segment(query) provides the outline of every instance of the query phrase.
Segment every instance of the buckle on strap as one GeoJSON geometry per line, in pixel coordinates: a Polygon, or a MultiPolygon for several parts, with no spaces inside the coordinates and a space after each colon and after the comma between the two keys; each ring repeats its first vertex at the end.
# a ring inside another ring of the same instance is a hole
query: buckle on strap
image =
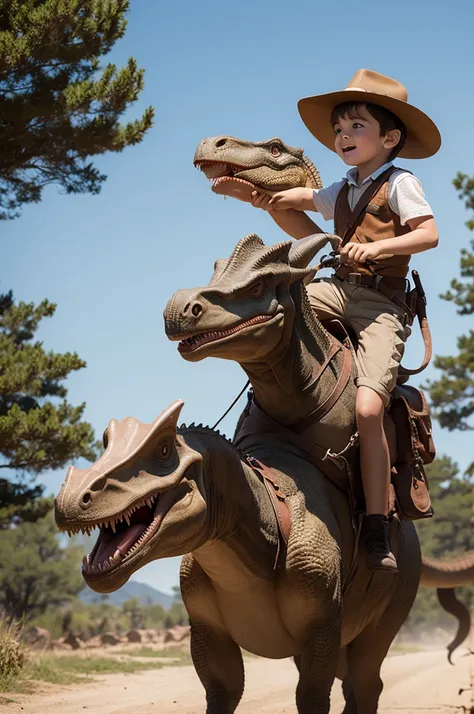
{"type": "Polygon", "coordinates": [[[346,282],[347,282],[352,285],[361,285],[362,274],[357,272],[352,272],[354,273],[349,273],[345,278],[346,282]]]}

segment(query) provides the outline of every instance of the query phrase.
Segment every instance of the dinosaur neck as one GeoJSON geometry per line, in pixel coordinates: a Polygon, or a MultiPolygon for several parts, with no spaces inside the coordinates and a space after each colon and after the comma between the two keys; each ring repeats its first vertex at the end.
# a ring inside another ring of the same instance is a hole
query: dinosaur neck
{"type": "Polygon", "coordinates": [[[318,366],[324,362],[331,345],[327,332],[313,315],[304,287],[298,282],[292,286],[291,293],[295,310],[294,317],[286,315],[284,335],[275,350],[261,362],[246,362],[241,365],[249,377],[256,399],[264,411],[275,420],[287,426],[294,424],[316,409],[335,384],[334,372],[328,368],[319,379],[315,381],[314,376],[318,366]]]}
{"type": "Polygon", "coordinates": [[[274,514],[264,486],[256,474],[241,458],[238,451],[224,438],[210,429],[196,429],[183,434],[191,447],[203,453],[204,461],[203,465],[205,496],[207,505],[206,533],[203,544],[193,552],[193,556],[212,580],[233,577],[220,555],[223,544],[232,551],[241,563],[256,575],[267,575],[272,571],[278,540],[278,532],[274,514]]]}

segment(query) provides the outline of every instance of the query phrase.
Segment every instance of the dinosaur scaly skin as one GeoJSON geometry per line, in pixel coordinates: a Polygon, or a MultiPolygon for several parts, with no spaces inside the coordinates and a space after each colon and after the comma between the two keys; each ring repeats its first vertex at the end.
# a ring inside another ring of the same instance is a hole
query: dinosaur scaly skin
{"type": "Polygon", "coordinates": [[[232,196],[249,202],[251,190],[256,187],[267,193],[300,186],[321,188],[322,184],[318,171],[309,158],[305,156],[302,149],[294,148],[287,145],[277,137],[261,142],[249,142],[230,136],[207,137],[200,142],[195,152],[194,165],[199,168],[213,181],[212,190],[217,193],[232,196]]]}

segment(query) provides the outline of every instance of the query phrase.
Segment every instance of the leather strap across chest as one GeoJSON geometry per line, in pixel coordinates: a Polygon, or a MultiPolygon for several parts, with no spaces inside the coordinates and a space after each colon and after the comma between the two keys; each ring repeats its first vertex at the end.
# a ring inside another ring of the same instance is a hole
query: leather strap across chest
{"type": "Polygon", "coordinates": [[[394,172],[399,170],[397,167],[391,166],[370,182],[367,188],[362,194],[354,208],[351,211],[348,201],[348,197],[350,186],[348,182],[343,185],[337,197],[334,212],[335,233],[341,237],[343,246],[350,241],[358,227],[362,222],[367,208],[371,200],[394,172]]]}

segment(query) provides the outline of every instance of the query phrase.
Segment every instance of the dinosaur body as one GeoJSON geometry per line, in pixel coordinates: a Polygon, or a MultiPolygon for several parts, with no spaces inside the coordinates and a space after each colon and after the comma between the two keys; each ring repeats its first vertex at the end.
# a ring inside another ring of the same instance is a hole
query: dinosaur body
{"type": "MultiPolygon", "coordinates": [[[[278,526],[269,496],[261,478],[231,443],[209,427],[176,427],[183,402],[174,402],[149,426],[129,417],[121,422],[112,420],[105,434],[106,449],[100,459],[88,469],[71,468],[55,502],[56,523],[64,532],[88,532],[99,526],[100,536],[90,555],[84,558],[83,575],[88,586],[99,593],[119,589],[137,569],[158,558],[182,555],[181,590],[191,623],[191,649],[194,665],[207,693],[207,714],[233,713],[245,687],[241,648],[268,658],[294,657],[300,672],[296,698],[299,714],[328,714],[330,691],[335,675],[343,679],[347,713],[375,712],[382,685],[379,676],[379,667],[415,596],[420,568],[419,548],[412,522],[393,525],[401,574],[394,578],[379,573],[371,577],[362,562],[341,607],[353,536],[346,496],[296,453],[276,439],[266,442],[265,459],[278,459],[279,469],[273,473],[290,511],[291,525],[287,548],[280,549],[278,526]]],[[[459,578],[459,572],[451,565],[452,575],[459,578]]],[[[432,573],[440,568],[433,563],[432,573]]]]}
{"type": "Polygon", "coordinates": [[[342,607],[342,592],[354,538],[347,500],[338,488],[329,484],[314,467],[275,440],[266,445],[266,460],[278,459],[279,469],[275,473],[291,513],[291,530],[287,548],[281,551],[275,568],[275,557],[279,542],[278,528],[268,493],[260,478],[234,446],[212,430],[200,427],[175,427],[182,402],[176,402],[149,426],[132,419],[111,423],[107,432],[107,449],[97,463],[87,470],[71,469],[56,501],[56,519],[60,529],[73,531],[102,526],[99,541],[84,563],[84,580],[95,591],[108,592],[122,586],[134,571],[156,558],[185,553],[180,571],[182,595],[191,620],[191,650],[194,664],[207,693],[207,714],[233,713],[242,695],[244,678],[240,647],[269,658],[295,657],[300,670],[296,699],[299,714],[328,714],[330,692],[335,675],[345,678],[348,701],[356,696],[360,706],[346,711],[374,713],[381,686],[378,676],[379,665],[415,597],[420,564],[416,535],[411,523],[404,523],[397,537],[402,574],[397,578],[373,577],[361,566],[342,607]],[[369,637],[372,643],[370,652],[362,646],[369,637]],[[353,662],[362,668],[358,677],[353,662]],[[352,670],[352,684],[347,677],[352,670]]]}

